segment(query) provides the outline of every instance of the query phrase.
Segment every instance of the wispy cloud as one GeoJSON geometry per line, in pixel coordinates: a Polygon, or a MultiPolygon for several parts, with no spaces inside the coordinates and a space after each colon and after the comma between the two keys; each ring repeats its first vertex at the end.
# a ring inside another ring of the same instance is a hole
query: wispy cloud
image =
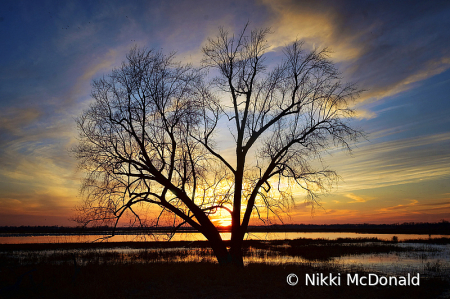
{"type": "Polygon", "coordinates": [[[367,142],[358,145],[352,156],[348,156],[345,152],[339,152],[326,159],[332,169],[336,169],[343,179],[339,187],[339,192],[341,192],[383,187],[442,177],[450,174],[450,155],[446,149],[450,147],[450,133],[442,133],[433,135],[382,142],[367,142]]]}
{"type": "Polygon", "coordinates": [[[401,204],[395,206],[380,208],[382,209],[378,209],[378,211],[383,212],[397,210],[402,210],[407,209],[411,207],[416,205],[419,202],[416,200],[410,200],[412,201],[408,204],[403,205],[401,204]]]}
{"type": "MultiPolygon", "coordinates": [[[[225,1],[183,1],[175,3],[159,1],[141,3],[117,1],[85,3],[51,1],[37,4],[31,1],[24,5],[14,5],[2,24],[7,29],[0,32],[5,45],[0,48],[0,201],[7,209],[0,217],[14,221],[9,215],[25,215],[34,221],[47,213],[68,215],[78,193],[79,178],[75,171],[77,162],[67,153],[77,136],[73,119],[90,101],[90,82],[94,78],[108,73],[125,59],[125,55],[134,44],[168,52],[177,51],[177,59],[199,65],[201,49],[207,38],[216,34],[219,25],[236,34],[248,20],[251,27],[270,27],[274,33],[268,39],[274,52],[295,39],[304,39],[307,49],[329,47],[333,50],[331,57],[338,65],[346,80],[353,81],[366,91],[361,99],[366,104],[416,87],[424,80],[450,69],[450,31],[444,29],[450,26],[448,1],[436,2],[414,1],[407,5],[393,1],[339,1],[249,0],[232,3],[225,1]]],[[[408,191],[397,204],[384,202],[376,212],[353,208],[380,205],[383,199],[357,191],[440,178],[450,175],[450,136],[432,116],[421,115],[400,125],[382,124],[371,131],[371,142],[360,143],[352,158],[339,151],[326,161],[343,178],[335,198],[330,199],[331,208],[315,209],[316,221],[345,221],[346,217],[359,221],[372,217],[393,217],[395,210],[407,220],[411,209],[426,217],[427,213],[444,216],[449,207],[441,194],[430,204],[407,202],[408,191]],[[440,129],[435,133],[417,134],[406,138],[402,134],[422,125],[425,120],[440,129]]],[[[362,122],[370,122],[382,118],[394,110],[399,113],[413,103],[408,101],[379,109],[374,105],[357,105],[356,118],[362,122]]],[[[227,123],[221,123],[217,141],[222,153],[233,161],[235,153],[221,133],[227,132],[227,123]]],[[[311,202],[297,204],[292,215],[311,218],[311,202]]],[[[442,106],[435,106],[434,113],[446,114],[442,106]]],[[[448,82],[429,89],[445,88],[448,82]]],[[[297,199],[304,198],[304,193],[297,193],[297,199]]]]}
{"type": "Polygon", "coordinates": [[[344,196],[351,199],[354,200],[347,203],[363,203],[368,201],[371,200],[375,199],[375,197],[361,196],[356,195],[352,193],[349,193],[344,196]]]}
{"type": "Polygon", "coordinates": [[[354,114],[353,117],[360,120],[367,119],[372,119],[376,117],[378,115],[374,112],[370,111],[366,109],[356,109],[354,114]]]}
{"type": "Polygon", "coordinates": [[[397,2],[387,1],[314,1],[300,1],[281,0],[277,1],[261,1],[272,11],[272,17],[267,20],[267,24],[276,32],[270,41],[276,46],[282,46],[296,39],[304,39],[310,47],[317,48],[330,47],[333,51],[332,59],[341,63],[347,78],[357,82],[366,91],[360,100],[374,100],[389,96],[411,88],[418,82],[447,70],[450,66],[450,32],[440,29],[450,24],[448,16],[449,4],[441,2],[437,4],[415,1],[406,6],[397,2]]]}
{"type": "Polygon", "coordinates": [[[0,134],[7,134],[19,135],[24,134],[24,127],[29,125],[35,121],[42,115],[42,111],[36,108],[28,107],[30,108],[19,108],[13,107],[0,112],[0,134]]]}

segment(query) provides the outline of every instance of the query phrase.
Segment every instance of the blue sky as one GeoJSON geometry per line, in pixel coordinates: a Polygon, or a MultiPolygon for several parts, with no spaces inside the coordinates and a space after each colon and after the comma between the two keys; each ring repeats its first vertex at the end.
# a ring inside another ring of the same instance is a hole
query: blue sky
{"type": "Polygon", "coordinates": [[[90,81],[109,72],[121,63],[132,46],[161,49],[166,52],[176,51],[178,60],[200,65],[202,44],[222,26],[230,31],[240,31],[248,20],[251,27],[271,27],[273,33],[269,38],[271,57],[276,60],[282,47],[297,38],[304,40],[307,48],[328,47],[333,50],[332,59],[338,66],[347,81],[355,82],[365,91],[356,105],[357,115],[353,124],[366,130],[368,138],[356,144],[352,156],[338,149],[326,157],[326,163],[342,176],[340,185],[322,198],[322,208],[316,208],[312,218],[311,208],[300,194],[287,222],[310,223],[373,223],[415,221],[437,221],[450,218],[450,36],[450,2],[444,1],[148,1],[1,1],[0,9],[0,149],[0,225],[72,225],[68,218],[73,214],[73,208],[81,199],[78,192],[82,175],[77,169],[77,163],[68,150],[76,144],[77,133],[74,119],[90,104],[90,81]]]}

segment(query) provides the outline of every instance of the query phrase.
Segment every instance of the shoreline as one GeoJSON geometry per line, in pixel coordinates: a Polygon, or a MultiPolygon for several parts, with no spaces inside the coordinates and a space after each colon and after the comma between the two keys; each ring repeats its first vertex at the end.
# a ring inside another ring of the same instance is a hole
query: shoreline
{"type": "MultiPolygon", "coordinates": [[[[209,248],[209,241],[137,241],[115,242],[101,241],[103,242],[65,243],[33,243],[11,244],[0,244],[0,250],[4,251],[25,250],[41,250],[64,249],[90,249],[113,248],[122,248],[143,249],[152,248],[156,249],[179,248],[209,248]]],[[[297,246],[326,245],[333,246],[350,243],[352,244],[365,243],[380,243],[384,245],[407,244],[411,243],[428,244],[434,244],[441,245],[450,244],[450,238],[413,239],[409,239],[401,241],[386,240],[375,238],[340,238],[333,240],[326,239],[300,238],[299,239],[261,240],[243,240],[243,248],[253,247],[256,248],[263,248],[273,246],[284,246],[289,245],[297,246]]],[[[225,243],[231,243],[228,239],[225,243]]]]}
{"type": "MultiPolygon", "coordinates": [[[[443,220],[441,222],[429,223],[419,223],[373,224],[326,224],[321,225],[317,224],[279,224],[260,226],[250,225],[247,230],[248,233],[329,233],[349,233],[372,234],[407,234],[430,235],[450,235],[450,222],[443,220]]],[[[39,226],[0,226],[0,236],[16,236],[39,235],[89,235],[110,234],[114,231],[114,235],[137,234],[135,235],[154,233],[174,233],[174,227],[117,227],[115,228],[106,226],[90,227],[39,226]]],[[[177,233],[199,233],[191,227],[181,227],[176,230],[177,233]]],[[[231,227],[217,227],[218,231],[222,233],[231,233],[231,227]]]]}
{"type": "MultiPolygon", "coordinates": [[[[436,298],[449,292],[449,278],[442,269],[436,268],[438,276],[432,277],[420,274],[420,286],[408,284],[408,274],[417,275],[417,270],[394,276],[365,268],[353,266],[345,269],[334,263],[329,263],[330,258],[369,252],[387,252],[409,250],[397,245],[423,241],[434,241],[421,239],[404,242],[397,242],[366,238],[354,238],[336,240],[316,239],[276,240],[270,241],[248,240],[244,241],[244,253],[260,255],[266,263],[251,262],[240,268],[231,265],[221,266],[211,260],[212,254],[207,241],[67,243],[33,244],[0,244],[0,252],[4,252],[0,265],[0,297],[11,298],[108,298],[248,298],[367,298],[436,298]],[[292,263],[275,265],[267,263],[269,250],[274,254],[300,256],[310,261],[297,264],[292,263]],[[198,262],[176,260],[177,256],[185,256],[196,250],[200,251],[198,262]],[[138,249],[129,251],[109,251],[112,248],[138,249]],[[398,285],[384,285],[386,279],[388,283],[397,281],[398,285]],[[56,250],[48,254],[39,253],[48,250],[56,250]],[[337,283],[337,278],[342,275],[342,283],[337,283]],[[351,284],[346,283],[347,276],[351,278],[351,284]],[[306,286],[306,277],[310,277],[309,284],[306,286]],[[293,275],[298,276],[298,280],[292,279],[293,275]],[[13,260],[8,254],[16,255],[13,260]],[[311,284],[313,277],[315,282],[311,284]]],[[[440,242],[450,243],[450,238],[443,238],[440,242]]]]}

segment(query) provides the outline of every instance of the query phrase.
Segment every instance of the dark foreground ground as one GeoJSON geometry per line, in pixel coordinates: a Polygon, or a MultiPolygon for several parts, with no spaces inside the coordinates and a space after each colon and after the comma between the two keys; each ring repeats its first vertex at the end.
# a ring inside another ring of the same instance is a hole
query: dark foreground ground
{"type": "Polygon", "coordinates": [[[331,269],[314,269],[303,266],[272,266],[261,264],[252,264],[243,268],[225,267],[210,263],[154,263],[150,264],[106,265],[89,265],[81,267],[66,265],[42,265],[26,266],[2,269],[0,273],[0,298],[167,298],[324,298],[360,298],[450,298],[448,282],[443,279],[421,279],[421,286],[346,286],[346,282],[339,286],[305,286],[304,279],[306,273],[315,273],[319,271],[325,273],[335,272],[331,269]],[[297,286],[289,286],[286,282],[286,276],[293,272],[301,279],[297,286]]]}
{"type": "MultiPolygon", "coordinates": [[[[336,275],[339,271],[331,265],[319,268],[312,263],[299,265],[282,265],[250,264],[243,268],[238,268],[231,266],[219,266],[211,261],[212,253],[208,248],[207,242],[150,242],[121,244],[129,248],[138,248],[143,249],[132,254],[110,253],[98,250],[119,245],[114,243],[62,244],[40,244],[0,245],[0,298],[208,298],[343,298],[347,299],[356,298],[445,298],[450,299],[450,277],[441,276],[433,278],[421,277],[420,286],[348,286],[345,277],[349,272],[341,273],[341,286],[305,286],[305,274],[323,273],[336,275]],[[192,252],[189,247],[196,248],[196,255],[204,257],[204,262],[160,262],[164,260],[169,261],[178,256],[188,255],[192,252]],[[293,272],[299,277],[299,284],[290,287],[286,281],[287,276],[293,272]],[[175,249],[181,247],[186,249],[153,251],[146,248],[169,248],[175,249]],[[11,255],[17,256],[19,252],[26,253],[20,260],[11,258],[11,255]],[[49,250],[54,253],[48,256],[38,253],[49,250]]],[[[294,256],[301,256],[311,261],[318,260],[326,261],[331,257],[355,254],[393,252],[406,249],[398,247],[394,241],[381,241],[374,239],[352,239],[330,240],[299,239],[267,242],[247,241],[244,247],[244,254],[256,254],[248,248],[270,249],[271,254],[282,254],[294,256]]],[[[422,243],[449,244],[450,239],[421,240],[422,243]]],[[[368,273],[358,272],[360,276],[368,273]]]]}

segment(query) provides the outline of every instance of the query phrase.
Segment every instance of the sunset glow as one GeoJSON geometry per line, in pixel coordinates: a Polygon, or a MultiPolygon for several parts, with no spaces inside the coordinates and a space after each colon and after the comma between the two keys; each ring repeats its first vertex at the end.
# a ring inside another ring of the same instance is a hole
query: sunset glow
{"type": "MultiPolygon", "coordinates": [[[[77,167],[77,162],[70,150],[79,142],[75,119],[92,104],[91,83],[120,65],[132,46],[160,49],[165,53],[176,52],[176,61],[201,66],[201,49],[208,37],[215,36],[220,25],[231,32],[239,31],[249,20],[251,28],[270,27],[273,33],[269,36],[268,67],[282,56],[282,47],[297,39],[304,41],[306,50],[328,47],[332,50],[331,59],[339,68],[345,81],[356,82],[363,92],[354,107],[356,112],[352,125],[363,130],[367,136],[353,145],[352,153],[340,147],[324,154],[322,164],[336,171],[340,178],[338,183],[320,196],[317,203],[310,202],[301,188],[293,188],[294,201],[284,213],[260,217],[272,223],[300,223],[311,224],[433,222],[450,219],[450,33],[450,5],[425,2],[409,6],[398,2],[330,1],[244,1],[232,5],[226,1],[186,1],[169,2],[160,1],[110,1],[106,2],[64,1],[7,1],[1,3],[0,109],[0,226],[41,225],[73,226],[74,207],[83,201],[80,191],[83,174],[77,167]]],[[[233,138],[229,133],[228,119],[221,119],[215,139],[220,153],[234,163],[233,138]]],[[[224,208],[209,216],[213,223],[223,227],[231,225],[231,216],[224,208]]],[[[225,202],[225,193],[232,189],[233,182],[226,182],[211,195],[225,202]]],[[[251,225],[264,225],[254,213],[251,225]]],[[[152,208],[148,218],[156,217],[158,210],[152,208]]],[[[224,207],[232,208],[228,197],[224,207]]]]}

